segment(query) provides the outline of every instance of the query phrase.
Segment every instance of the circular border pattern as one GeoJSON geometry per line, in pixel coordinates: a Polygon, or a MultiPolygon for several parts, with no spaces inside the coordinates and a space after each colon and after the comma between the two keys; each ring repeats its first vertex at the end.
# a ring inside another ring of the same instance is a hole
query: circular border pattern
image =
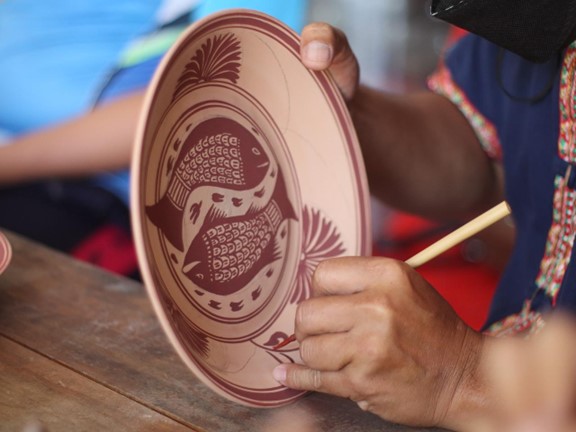
{"type": "Polygon", "coordinates": [[[132,214],[134,235],[143,278],[156,313],[169,339],[186,365],[211,389],[230,400],[253,407],[272,407],[287,404],[303,396],[305,392],[289,389],[276,383],[271,376],[272,368],[280,362],[299,362],[299,353],[295,347],[274,351],[274,347],[292,332],[296,305],[310,295],[310,279],[315,266],[323,259],[345,255],[368,255],[370,251],[369,195],[364,167],[356,135],[345,104],[329,74],[309,71],[299,61],[299,36],[277,20],[261,13],[244,10],[229,10],[203,19],[190,27],[166,55],[156,73],[147,95],[138,130],[132,164],[132,214]],[[160,168],[159,157],[171,143],[155,137],[161,127],[170,127],[180,117],[174,107],[178,104],[193,105],[194,92],[212,83],[213,89],[236,86],[256,103],[262,103],[287,144],[287,151],[297,172],[299,199],[297,222],[286,222],[299,230],[299,261],[291,264],[290,280],[282,280],[274,296],[282,296],[279,313],[274,312],[259,329],[237,339],[246,330],[231,322],[219,322],[230,335],[228,339],[207,332],[198,315],[166,271],[166,250],[162,251],[162,233],[147,220],[145,209],[158,198],[156,173],[160,168]],[[247,85],[251,73],[257,72],[261,83],[247,85]],[[278,81],[266,82],[267,72],[278,81]],[[264,87],[264,93],[253,85],[264,87]]]}

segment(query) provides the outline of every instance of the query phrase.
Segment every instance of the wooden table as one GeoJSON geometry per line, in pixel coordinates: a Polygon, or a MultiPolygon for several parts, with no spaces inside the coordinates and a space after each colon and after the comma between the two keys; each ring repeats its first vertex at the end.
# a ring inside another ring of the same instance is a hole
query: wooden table
{"type": "Polygon", "coordinates": [[[312,394],[291,405],[275,409],[252,409],[238,405],[218,396],[206,387],[186,368],[167,341],[151,308],[143,286],[135,282],[115,276],[14,235],[7,234],[14,251],[12,263],[6,272],[0,276],[0,430],[21,432],[30,422],[40,422],[48,432],[63,431],[156,431],[263,432],[371,432],[414,431],[418,430],[389,424],[370,414],[362,412],[350,401],[319,394],[312,394]]]}

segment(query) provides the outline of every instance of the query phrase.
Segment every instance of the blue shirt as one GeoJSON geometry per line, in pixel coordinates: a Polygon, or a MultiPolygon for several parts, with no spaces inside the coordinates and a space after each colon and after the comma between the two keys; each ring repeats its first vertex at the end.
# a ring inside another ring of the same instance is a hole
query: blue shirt
{"type": "Polygon", "coordinates": [[[24,133],[68,119],[90,108],[94,93],[129,42],[153,28],[155,24],[155,14],[162,0],[116,0],[112,1],[90,0],[1,0],[0,8],[0,130],[13,135],[24,133]]]}

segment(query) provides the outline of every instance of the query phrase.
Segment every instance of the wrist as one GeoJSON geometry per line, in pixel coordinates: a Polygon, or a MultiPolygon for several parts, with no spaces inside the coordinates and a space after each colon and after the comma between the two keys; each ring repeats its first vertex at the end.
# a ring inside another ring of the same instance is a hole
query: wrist
{"type": "Polygon", "coordinates": [[[459,370],[455,378],[456,382],[445,418],[441,426],[457,431],[472,432],[481,432],[495,430],[496,419],[494,418],[496,411],[496,401],[487,371],[486,363],[495,342],[494,338],[479,333],[467,328],[462,348],[462,352],[455,370],[459,370]]]}

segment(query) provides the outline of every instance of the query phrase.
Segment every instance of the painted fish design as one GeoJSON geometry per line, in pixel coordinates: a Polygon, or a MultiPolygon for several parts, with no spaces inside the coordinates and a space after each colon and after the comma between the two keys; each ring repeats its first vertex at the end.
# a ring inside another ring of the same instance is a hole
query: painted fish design
{"type": "Polygon", "coordinates": [[[146,208],[146,213],[151,222],[161,230],[171,244],[181,251],[184,249],[182,235],[183,212],[187,199],[194,189],[204,186],[217,186],[237,190],[253,188],[261,182],[266,174],[270,162],[268,157],[252,133],[236,122],[225,118],[214,118],[200,124],[188,136],[174,165],[166,192],[159,202],[146,208]]]}
{"type": "Polygon", "coordinates": [[[278,173],[275,189],[269,202],[260,210],[251,209],[245,215],[226,218],[214,213],[207,217],[204,225],[192,242],[186,254],[183,267],[184,274],[197,286],[214,294],[223,295],[232,294],[247,285],[264,266],[280,258],[275,239],[276,234],[282,222],[286,219],[296,219],[296,215],[287,195],[286,187],[282,174],[278,173]]]}

